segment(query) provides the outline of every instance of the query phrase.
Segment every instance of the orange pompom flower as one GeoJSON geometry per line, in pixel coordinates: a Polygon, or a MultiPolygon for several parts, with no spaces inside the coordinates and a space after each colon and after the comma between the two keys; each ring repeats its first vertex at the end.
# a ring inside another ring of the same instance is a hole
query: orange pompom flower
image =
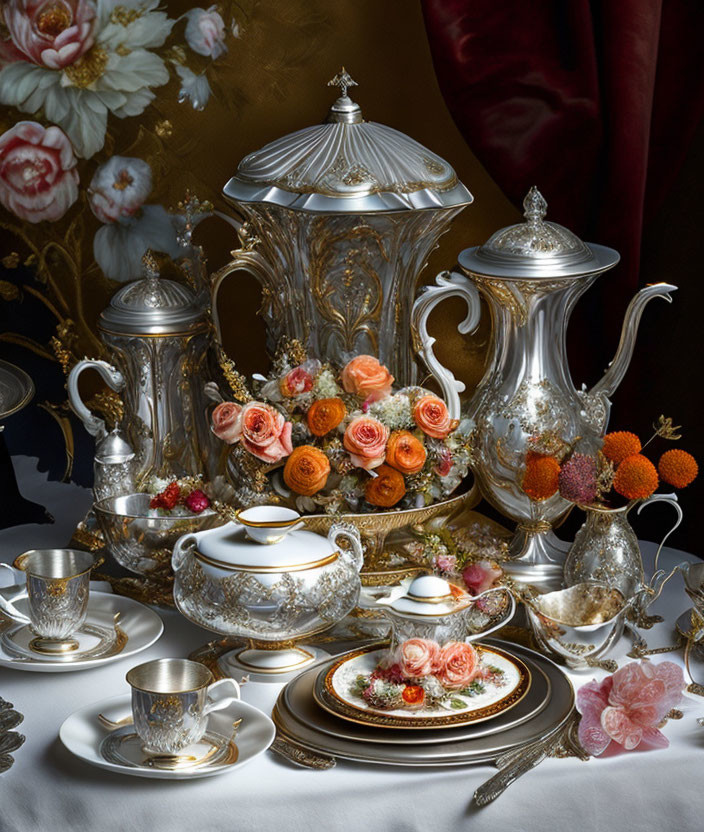
{"type": "Polygon", "coordinates": [[[397,504],[406,493],[405,481],[401,473],[386,464],[382,464],[376,470],[377,477],[370,477],[365,488],[365,499],[369,504],[384,508],[390,508],[397,504]]]}
{"type": "Polygon", "coordinates": [[[312,434],[318,437],[321,437],[338,427],[345,417],[347,412],[344,402],[338,398],[326,398],[315,401],[310,407],[306,417],[308,426],[312,434]]]}
{"type": "Polygon", "coordinates": [[[522,483],[523,490],[532,500],[539,501],[547,499],[557,492],[559,484],[560,463],[553,457],[538,454],[531,451],[527,457],[525,472],[522,483]]]}
{"type": "Polygon", "coordinates": [[[628,456],[639,454],[642,448],[641,441],[637,435],[631,432],[625,431],[619,431],[606,434],[603,440],[602,451],[605,457],[616,465],[618,465],[628,456]]]}
{"type": "Polygon", "coordinates": [[[387,443],[386,456],[386,463],[404,474],[415,474],[423,468],[427,457],[427,452],[422,442],[409,431],[398,430],[392,432],[387,443]]]}
{"type": "Polygon", "coordinates": [[[304,496],[311,496],[319,491],[325,486],[330,470],[330,463],[326,455],[319,449],[311,445],[305,445],[295,448],[288,458],[284,466],[283,477],[284,481],[288,487],[298,494],[304,496]]]}
{"type": "Polygon", "coordinates": [[[687,452],[679,449],[673,449],[665,452],[661,457],[658,464],[658,471],[660,476],[663,481],[677,488],[683,488],[689,485],[698,475],[698,465],[694,457],[687,452]]]}
{"type": "Polygon", "coordinates": [[[613,488],[620,495],[630,500],[645,499],[654,493],[659,483],[658,473],[652,462],[641,454],[632,454],[624,459],[619,465],[614,476],[613,488]]]}

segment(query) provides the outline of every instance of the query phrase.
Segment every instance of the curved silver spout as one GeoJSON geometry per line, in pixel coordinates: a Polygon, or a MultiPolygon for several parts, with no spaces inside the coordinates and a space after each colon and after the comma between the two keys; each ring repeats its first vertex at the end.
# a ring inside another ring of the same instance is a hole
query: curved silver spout
{"type": "Polygon", "coordinates": [[[598,395],[609,399],[619,386],[629,366],[633,353],[639,325],[642,314],[645,307],[651,299],[659,297],[671,302],[671,293],[678,289],[675,285],[666,283],[650,284],[640,290],[630,302],[624,320],[619,345],[614,358],[609,365],[603,377],[589,392],[590,396],[598,395]]]}

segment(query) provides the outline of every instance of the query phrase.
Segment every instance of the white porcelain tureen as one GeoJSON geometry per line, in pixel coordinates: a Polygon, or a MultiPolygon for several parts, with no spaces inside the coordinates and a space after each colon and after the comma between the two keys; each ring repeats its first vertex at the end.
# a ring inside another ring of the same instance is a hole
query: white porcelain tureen
{"type": "Polygon", "coordinates": [[[363,562],[363,554],[358,531],[350,524],[333,524],[327,538],[304,529],[300,516],[293,510],[275,506],[257,506],[238,513],[238,522],[181,537],[174,547],[172,561],[175,576],[174,595],[176,606],[184,616],[201,626],[221,634],[249,639],[251,644],[236,654],[236,666],[261,673],[281,673],[300,669],[314,659],[315,651],[292,644],[328,628],[346,616],[356,605],[360,589],[359,572],[363,562]],[[338,548],[338,541],[345,541],[346,548],[338,548]]]}

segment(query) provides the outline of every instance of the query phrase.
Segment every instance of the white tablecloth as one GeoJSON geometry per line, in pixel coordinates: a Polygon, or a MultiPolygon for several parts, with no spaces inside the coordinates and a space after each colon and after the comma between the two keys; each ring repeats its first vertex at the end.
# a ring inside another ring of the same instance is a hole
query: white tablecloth
{"type": "MultiPolygon", "coordinates": [[[[15,765],[0,778],[0,832],[148,832],[268,830],[330,832],[337,830],[404,832],[485,828],[492,832],[542,830],[593,830],[699,832],[704,828],[704,731],[695,720],[704,713],[704,701],[692,696],[682,721],[670,721],[665,729],[672,746],[664,751],[635,752],[583,762],[573,759],[550,759],[515,783],[497,802],[479,811],[470,806],[473,790],[495,771],[489,766],[434,769],[370,767],[340,761],[334,770],[318,772],[294,768],[269,752],[232,774],[202,780],[169,782],[114,775],[88,766],[65,751],[58,738],[58,727],[71,712],[94,701],[129,690],[124,678],[130,661],[76,673],[43,675],[0,668],[0,694],[26,716],[21,728],[28,741],[15,753],[15,765]]],[[[25,494],[43,502],[59,521],[56,527],[28,526],[0,533],[0,559],[9,562],[24,548],[63,544],[90,501],[85,490],[43,482],[43,487],[28,488],[25,481],[32,462],[21,459],[17,472],[25,494]]],[[[162,656],[183,656],[213,637],[173,612],[164,612],[165,632],[160,641],[139,657],[139,662],[162,656]]],[[[653,609],[666,616],[666,622],[644,633],[651,647],[672,643],[674,619],[689,606],[679,576],[674,577],[653,609]]],[[[250,683],[243,687],[243,698],[269,713],[279,686],[250,683]]],[[[668,549],[662,562],[667,567],[692,556],[668,549]]],[[[623,661],[631,643],[624,638],[613,655],[623,661]]],[[[576,686],[601,673],[571,674],[576,686]]],[[[654,553],[654,544],[642,543],[646,565],[654,553]]],[[[681,660],[680,654],[667,654],[653,659],[681,660]]]]}

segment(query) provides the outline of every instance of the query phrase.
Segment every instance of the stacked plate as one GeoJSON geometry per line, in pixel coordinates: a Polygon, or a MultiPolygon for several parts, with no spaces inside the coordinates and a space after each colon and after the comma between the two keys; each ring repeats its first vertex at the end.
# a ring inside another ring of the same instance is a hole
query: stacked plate
{"type": "Polygon", "coordinates": [[[547,658],[527,648],[495,640],[486,640],[480,647],[491,664],[503,670],[505,682],[500,688],[488,687],[484,693],[463,702],[457,700],[452,709],[384,710],[372,707],[353,692],[352,682],[359,675],[369,675],[384,654],[385,647],[377,645],[349,652],[317,664],[286,685],[279,696],[272,715],[279,739],[291,746],[328,757],[378,764],[416,766],[445,766],[492,762],[505,753],[545,738],[558,731],[566,722],[574,709],[574,692],[570,681],[561,669],[547,658]]]}

